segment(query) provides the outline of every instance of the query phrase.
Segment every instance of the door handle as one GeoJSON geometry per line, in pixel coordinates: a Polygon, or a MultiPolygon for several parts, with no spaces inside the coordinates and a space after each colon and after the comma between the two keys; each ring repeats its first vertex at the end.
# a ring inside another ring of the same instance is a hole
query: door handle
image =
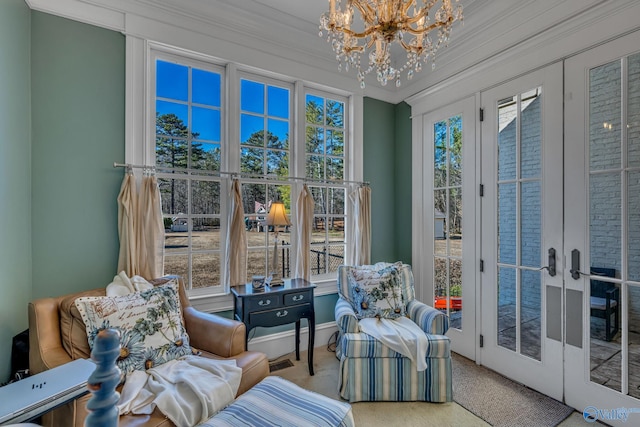
{"type": "Polygon", "coordinates": [[[577,280],[581,277],[579,276],[583,273],[580,271],[580,251],[577,249],[573,249],[571,253],[571,270],[570,268],[571,277],[575,280],[577,280]]]}
{"type": "Polygon", "coordinates": [[[548,265],[540,268],[540,270],[544,269],[548,270],[549,275],[553,277],[557,274],[556,267],[556,251],[554,247],[548,249],[548,265]]]}

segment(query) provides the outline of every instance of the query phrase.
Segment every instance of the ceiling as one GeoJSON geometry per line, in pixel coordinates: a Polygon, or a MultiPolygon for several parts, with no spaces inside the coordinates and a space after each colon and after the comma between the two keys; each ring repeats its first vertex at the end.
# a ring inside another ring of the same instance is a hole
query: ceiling
{"type": "MultiPolygon", "coordinates": [[[[334,54],[325,37],[319,37],[319,16],[328,9],[328,0],[67,0],[63,3],[46,0],[25,0],[33,8],[60,14],[135,34],[138,28],[129,28],[130,22],[142,22],[146,19],[169,24],[212,37],[220,41],[214,45],[206,41],[204,46],[222,59],[339,89],[396,103],[435,86],[453,76],[458,76],[514,49],[527,47],[533,43],[548,43],[571,34],[571,30],[589,25],[597,28],[600,15],[616,8],[622,8],[635,0],[459,0],[464,8],[464,23],[455,22],[449,44],[438,51],[435,70],[428,65],[409,82],[403,75],[402,86],[397,89],[393,83],[382,88],[370,73],[365,90],[360,89],[354,72],[339,72],[334,54]],[[83,9],[64,5],[84,4],[88,8],[100,11],[100,17],[93,12],[81,16],[83,9]],[[113,13],[114,18],[105,24],[101,19],[112,19],[102,11],[113,13]]],[[[397,50],[392,52],[400,65],[405,53],[397,46],[397,50]]],[[[167,36],[166,43],[173,43],[171,36],[167,36]]]]}
{"type": "MultiPolygon", "coordinates": [[[[427,66],[410,81],[403,76],[402,87],[397,88],[391,83],[382,89],[372,74],[368,76],[365,95],[393,102],[398,102],[485,60],[555,28],[564,25],[612,0],[459,0],[464,9],[464,23],[455,23],[448,46],[441,48],[436,57],[435,70],[427,66]]],[[[354,72],[338,71],[335,55],[325,37],[319,37],[319,18],[328,8],[328,0],[139,0],[148,4],[171,5],[222,22],[220,17],[224,15],[224,24],[263,42],[270,42],[301,58],[301,61],[335,74],[339,73],[342,80],[348,79],[353,91],[360,91],[354,72]]],[[[404,60],[404,51],[395,45],[394,57],[398,62],[404,60]]]]}

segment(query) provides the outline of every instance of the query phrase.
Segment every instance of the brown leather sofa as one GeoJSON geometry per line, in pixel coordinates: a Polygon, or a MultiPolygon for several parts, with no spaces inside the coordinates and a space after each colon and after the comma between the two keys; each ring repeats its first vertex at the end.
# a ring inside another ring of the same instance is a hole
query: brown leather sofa
{"type": "MultiPolygon", "coordinates": [[[[105,295],[104,288],[53,298],[44,298],[29,303],[30,371],[35,374],[58,366],[78,358],[90,358],[90,351],[84,323],[74,303],[75,299],[82,296],[98,296],[105,295]]],[[[234,359],[243,371],[238,395],[242,394],[266,377],[269,373],[269,363],[264,353],[245,351],[245,325],[240,322],[215,315],[201,312],[191,306],[184,290],[182,280],[179,279],[179,294],[184,316],[185,327],[189,335],[191,347],[201,351],[203,356],[218,359],[234,359]]],[[[45,426],[83,427],[87,413],[86,404],[91,395],[86,395],[73,402],[60,407],[44,415],[42,421],[45,426]]],[[[152,415],[122,415],[119,420],[119,427],[132,426],[174,426],[157,408],[152,415]]],[[[151,282],[156,285],[165,283],[172,277],[164,277],[151,282]]]]}

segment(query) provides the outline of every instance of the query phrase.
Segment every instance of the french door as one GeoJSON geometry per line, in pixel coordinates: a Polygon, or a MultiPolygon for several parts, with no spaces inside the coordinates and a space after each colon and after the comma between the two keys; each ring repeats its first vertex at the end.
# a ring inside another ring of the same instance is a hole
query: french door
{"type": "Polygon", "coordinates": [[[481,317],[480,362],[490,368],[559,400],[563,398],[562,264],[563,198],[562,177],[563,141],[562,124],[562,63],[557,63],[481,93],[483,120],[481,124],[481,269],[481,317]]]}
{"type": "Polygon", "coordinates": [[[634,33],[585,52],[566,61],[565,112],[566,133],[565,140],[565,254],[567,266],[564,272],[567,317],[565,361],[566,402],[593,418],[612,425],[637,425],[640,420],[640,407],[640,282],[640,49],[640,33],[634,33]]]}
{"type": "Polygon", "coordinates": [[[476,169],[475,118],[475,99],[471,97],[423,116],[424,147],[430,147],[422,153],[422,165],[430,165],[424,168],[421,186],[424,190],[423,199],[424,224],[423,222],[425,252],[427,256],[422,266],[428,273],[424,276],[433,277],[433,306],[447,314],[450,320],[447,334],[451,340],[451,350],[475,361],[476,345],[476,270],[477,250],[473,232],[477,229],[476,220],[477,216],[475,194],[476,169]]]}

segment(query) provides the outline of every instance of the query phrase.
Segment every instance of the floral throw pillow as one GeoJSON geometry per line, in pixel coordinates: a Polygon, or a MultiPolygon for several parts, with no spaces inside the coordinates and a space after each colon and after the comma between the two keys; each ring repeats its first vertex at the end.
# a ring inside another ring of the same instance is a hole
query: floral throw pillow
{"type": "Polygon", "coordinates": [[[145,370],[185,355],[192,354],[188,336],[182,321],[181,310],[176,283],[169,283],[152,289],[114,297],[79,297],[75,302],[85,324],[89,345],[93,349],[94,338],[101,329],[113,328],[120,332],[120,355],[116,362],[121,371],[126,374],[135,370],[145,370]]]}
{"type": "Polygon", "coordinates": [[[394,319],[406,315],[405,303],[401,287],[399,268],[403,267],[401,263],[396,263],[380,269],[362,269],[354,268],[350,271],[349,278],[352,299],[352,303],[358,319],[375,317],[380,318],[394,319]]]}

